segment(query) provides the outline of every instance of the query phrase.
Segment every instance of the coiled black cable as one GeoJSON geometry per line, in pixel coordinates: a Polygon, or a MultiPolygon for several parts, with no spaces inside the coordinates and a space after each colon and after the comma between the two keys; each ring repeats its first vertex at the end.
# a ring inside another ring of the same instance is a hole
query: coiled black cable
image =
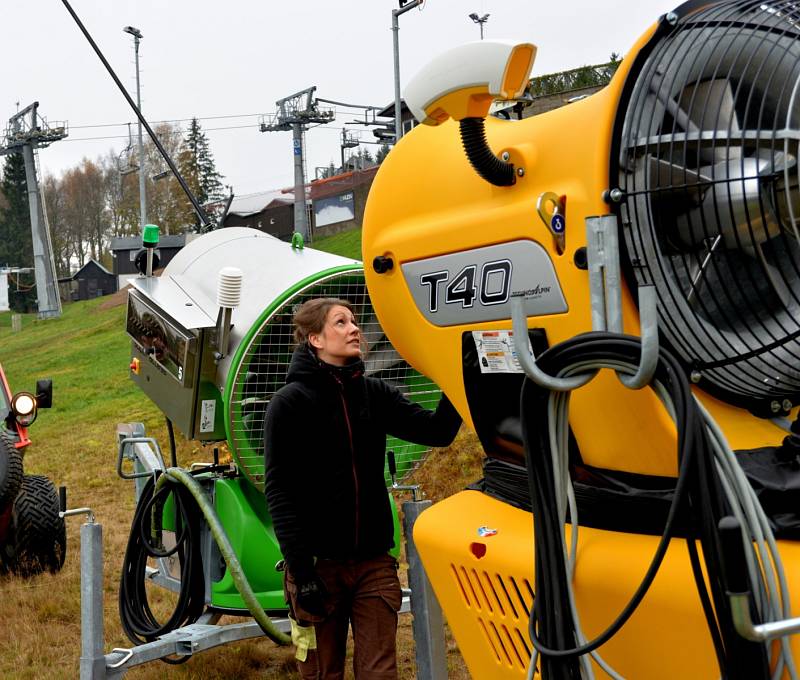
{"type": "MultiPolygon", "coordinates": [[[[123,564],[119,595],[119,611],[123,629],[133,644],[143,644],[184,625],[194,623],[203,612],[205,605],[205,587],[200,540],[200,528],[203,522],[202,513],[188,489],[179,484],[167,484],[154,494],[154,479],[150,478],[144,488],[133,518],[130,535],[123,564]],[[161,624],[151,610],[146,589],[146,570],[148,558],[167,557],[177,553],[180,566],[181,587],[175,609],[167,621],[161,624]],[[154,538],[160,542],[161,518],[164,505],[171,493],[176,514],[176,545],[167,551],[153,542],[154,538]]],[[[188,656],[176,660],[164,659],[167,663],[178,663],[188,660],[188,656]]]]}
{"type": "MultiPolygon", "coordinates": [[[[521,393],[521,415],[535,532],[535,578],[537,598],[531,612],[529,632],[532,643],[542,656],[542,676],[547,680],[575,680],[580,678],[579,656],[595,650],[616,634],[640,604],[657,573],[673,535],[676,514],[683,505],[698,527],[697,535],[686,538],[696,583],[723,678],[749,680],[770,677],[765,646],[744,641],[734,630],[727,597],[717,524],[727,511],[720,486],[714,474],[710,441],[681,367],[669,352],[661,349],[654,379],[662,384],[672,399],[678,433],[679,474],[663,534],[644,578],[629,602],[605,631],[586,644],[575,646],[575,626],[570,609],[566,567],[560,531],[563,518],[556,516],[555,479],[551,461],[547,407],[550,392],[526,379],[521,393]],[[708,574],[708,590],[701,569],[694,540],[700,540],[708,574]]],[[[642,346],[638,338],[605,333],[589,333],[552,347],[538,359],[539,366],[550,375],[556,375],[574,364],[621,364],[638,365],[642,346]]]]}
{"type": "Polygon", "coordinates": [[[463,148],[472,166],[481,177],[492,184],[498,186],[511,186],[516,182],[515,172],[513,164],[498,159],[492,151],[487,142],[485,133],[484,118],[463,118],[460,123],[460,130],[463,148]]]}

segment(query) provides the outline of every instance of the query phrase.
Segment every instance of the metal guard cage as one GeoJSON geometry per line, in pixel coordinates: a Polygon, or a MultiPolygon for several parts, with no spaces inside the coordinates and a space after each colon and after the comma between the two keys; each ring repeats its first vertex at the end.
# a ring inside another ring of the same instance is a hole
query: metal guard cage
{"type": "MultiPolygon", "coordinates": [[[[292,316],[297,307],[305,301],[315,297],[338,297],[352,303],[368,349],[365,359],[367,375],[378,377],[396,386],[412,400],[428,408],[435,408],[441,391],[434,383],[411,368],[394,349],[384,334],[372,308],[361,267],[346,265],[311,277],[299,283],[274,300],[265,310],[262,316],[242,342],[233,360],[226,392],[226,427],[231,451],[240,469],[255,487],[263,491],[264,477],[263,448],[263,431],[266,408],[273,394],[284,384],[294,346],[292,316]]],[[[395,452],[399,476],[407,473],[425,452],[427,448],[389,437],[386,448],[395,452]]]]}

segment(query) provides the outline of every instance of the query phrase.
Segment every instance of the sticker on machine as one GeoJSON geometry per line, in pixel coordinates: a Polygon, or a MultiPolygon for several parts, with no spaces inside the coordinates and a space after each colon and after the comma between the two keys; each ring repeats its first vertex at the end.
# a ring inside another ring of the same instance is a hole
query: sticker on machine
{"type": "Polygon", "coordinates": [[[200,433],[209,433],[214,431],[214,427],[216,407],[216,400],[212,399],[210,400],[202,400],[201,405],[200,433]]]}
{"type": "Polygon", "coordinates": [[[507,330],[496,330],[492,331],[471,331],[476,346],[481,373],[524,373],[519,362],[513,342],[513,331],[507,330]]]}

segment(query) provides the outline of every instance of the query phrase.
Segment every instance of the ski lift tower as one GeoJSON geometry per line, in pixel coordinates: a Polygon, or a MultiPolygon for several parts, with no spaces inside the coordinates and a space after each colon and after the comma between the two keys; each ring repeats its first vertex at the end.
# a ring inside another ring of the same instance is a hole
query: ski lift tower
{"type": "Polygon", "coordinates": [[[29,207],[31,223],[35,281],[37,291],[38,315],[40,319],[55,318],[61,316],[61,306],[49,227],[37,176],[38,150],[64,138],[68,135],[66,124],[60,123],[50,126],[38,113],[39,102],[35,102],[10,118],[3,138],[0,142],[0,156],[10,154],[21,153],[24,159],[29,207]]]}
{"type": "Polygon", "coordinates": [[[313,93],[317,90],[315,86],[276,101],[278,113],[263,117],[260,123],[260,132],[292,130],[295,184],[294,193],[294,216],[295,230],[303,236],[304,240],[308,241],[309,235],[308,219],[306,207],[304,149],[304,134],[310,124],[331,122],[335,116],[333,109],[320,109],[313,93]]]}

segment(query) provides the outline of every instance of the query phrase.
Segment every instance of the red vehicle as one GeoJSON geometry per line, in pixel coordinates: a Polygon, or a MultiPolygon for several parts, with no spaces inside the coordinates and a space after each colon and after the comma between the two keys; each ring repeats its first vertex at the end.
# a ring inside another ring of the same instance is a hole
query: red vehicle
{"type": "Polygon", "coordinates": [[[28,392],[11,393],[4,371],[0,364],[0,570],[27,576],[46,570],[53,572],[58,571],[63,564],[66,552],[66,535],[64,519],[59,517],[60,504],[58,494],[51,480],[41,475],[25,475],[23,464],[25,450],[31,443],[27,430],[36,418],[39,409],[52,407],[52,381],[38,380],[35,394],[28,392]]]}

